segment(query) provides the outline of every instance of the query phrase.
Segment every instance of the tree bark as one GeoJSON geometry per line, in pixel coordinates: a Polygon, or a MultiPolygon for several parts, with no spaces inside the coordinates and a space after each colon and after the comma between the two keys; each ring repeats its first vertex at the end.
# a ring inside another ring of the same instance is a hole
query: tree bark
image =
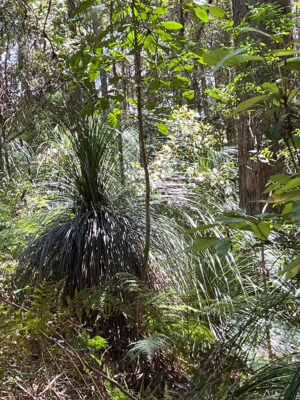
{"type": "MultiPolygon", "coordinates": [[[[248,119],[242,116],[238,123],[238,156],[239,178],[240,207],[246,210],[246,213],[250,215],[261,214],[263,206],[262,199],[265,186],[271,175],[279,172],[283,166],[277,161],[273,166],[269,164],[261,162],[258,156],[262,149],[263,139],[263,132],[266,127],[262,116],[261,121],[257,115],[248,117],[248,119]]],[[[234,22],[237,27],[244,18],[250,22],[252,26],[265,31],[265,27],[257,26],[253,26],[253,21],[248,20],[249,6],[255,6],[262,2],[255,0],[251,0],[247,3],[242,0],[232,0],[232,6],[234,22]]],[[[253,83],[260,85],[265,79],[261,70],[257,70],[251,77],[253,83]]],[[[285,13],[291,10],[289,0],[272,1],[283,7],[282,12],[285,13]]],[[[271,145],[272,150],[275,155],[278,148],[278,142],[276,139],[271,145]]],[[[246,100],[248,97],[244,95],[240,95],[241,101],[246,100]]],[[[266,44],[270,47],[275,46],[270,41],[266,44]]]]}

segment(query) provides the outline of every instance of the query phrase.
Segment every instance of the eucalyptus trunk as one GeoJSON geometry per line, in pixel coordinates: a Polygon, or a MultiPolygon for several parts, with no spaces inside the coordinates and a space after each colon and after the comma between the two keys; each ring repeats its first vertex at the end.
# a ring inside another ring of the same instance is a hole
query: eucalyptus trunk
{"type": "MultiPolygon", "coordinates": [[[[282,170],[282,166],[280,162],[276,162],[272,165],[261,162],[259,155],[263,147],[263,134],[267,127],[263,116],[259,117],[255,112],[255,116],[245,117],[241,117],[238,123],[238,156],[239,178],[240,207],[246,210],[246,214],[253,215],[258,214],[262,212],[263,205],[260,201],[263,197],[265,186],[271,175],[278,173],[282,170]]],[[[244,18],[254,27],[266,31],[266,27],[260,26],[253,26],[253,21],[248,19],[249,7],[261,4],[259,0],[251,0],[247,3],[242,0],[232,0],[233,19],[236,26],[240,24],[244,18]]],[[[255,70],[251,77],[253,83],[260,85],[265,80],[264,71],[253,63],[255,70]]],[[[268,3],[275,3],[281,5],[283,13],[289,12],[291,9],[289,0],[271,1],[268,3]]],[[[278,140],[274,140],[269,147],[273,150],[275,161],[279,146],[278,140]]],[[[241,101],[248,99],[250,95],[239,94],[241,101]]],[[[271,40],[264,41],[270,49],[274,46],[271,40]]],[[[252,37],[262,40],[259,34],[253,33],[252,37]]],[[[239,45],[239,39],[236,44],[239,45]]]]}

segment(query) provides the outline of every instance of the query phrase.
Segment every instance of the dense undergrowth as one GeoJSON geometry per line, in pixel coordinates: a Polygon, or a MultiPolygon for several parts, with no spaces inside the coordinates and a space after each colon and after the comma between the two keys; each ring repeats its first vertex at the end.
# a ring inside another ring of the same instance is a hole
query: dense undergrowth
{"type": "Polygon", "coordinates": [[[229,399],[296,398],[299,368],[297,343],[299,339],[299,300],[296,283],[284,281],[277,273],[278,266],[290,257],[281,241],[280,229],[271,246],[265,245],[258,230],[260,222],[233,212],[224,215],[224,210],[234,206],[235,196],[231,181],[235,176],[235,156],[222,151],[214,141],[210,126],[191,122],[196,116],[184,109],[175,115],[170,137],[165,139],[151,164],[151,176],[154,192],[152,204],[153,226],[150,269],[146,282],[141,281],[129,265],[137,265],[139,233],[143,230],[143,216],[137,208],[142,189],[139,166],[133,162],[134,154],[132,137],[128,131],[130,150],[126,159],[132,175],[128,176],[130,190],[122,191],[113,172],[106,163],[107,156],[117,158],[113,140],[102,142],[107,129],[96,121],[81,129],[82,139],[72,143],[72,137],[62,129],[54,144],[44,145],[31,155],[32,177],[28,183],[16,174],[14,178],[24,185],[12,196],[9,182],[2,192],[2,220],[6,222],[1,227],[1,305],[0,322],[1,360],[0,364],[1,398],[6,399],[76,399],[165,399],[229,399]],[[121,221],[131,221],[122,232],[133,239],[120,241],[114,230],[121,221]],[[84,279],[92,262],[94,266],[93,278],[84,279]],[[236,230],[242,222],[252,224],[248,230],[236,230]],[[85,146],[92,146],[99,151],[99,158],[92,158],[96,153],[85,146]],[[129,260],[123,265],[115,259],[129,260]],[[103,222],[97,227],[98,218],[104,218],[103,222]],[[116,239],[118,247],[109,246],[116,239]],[[175,187],[174,180],[183,184],[175,187]]]}

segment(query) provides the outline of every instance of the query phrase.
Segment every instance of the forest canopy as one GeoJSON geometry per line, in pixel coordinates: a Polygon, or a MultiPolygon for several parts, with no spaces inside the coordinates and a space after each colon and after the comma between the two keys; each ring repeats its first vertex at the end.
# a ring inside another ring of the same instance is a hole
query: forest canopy
{"type": "Polygon", "coordinates": [[[300,75],[299,1],[283,0],[113,0],[1,0],[0,8],[0,398],[4,400],[20,399],[209,400],[300,399],[300,235],[300,75]]]}

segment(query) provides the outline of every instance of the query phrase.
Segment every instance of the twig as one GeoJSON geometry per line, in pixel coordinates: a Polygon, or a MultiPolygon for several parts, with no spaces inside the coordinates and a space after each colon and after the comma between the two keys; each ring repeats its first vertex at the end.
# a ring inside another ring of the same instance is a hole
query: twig
{"type": "Polygon", "coordinates": [[[85,363],[74,350],[70,344],[66,343],[66,345],[71,349],[66,349],[61,343],[45,334],[44,332],[41,332],[44,336],[55,343],[62,349],[67,353],[70,353],[78,359],[85,368],[93,370],[96,373],[109,382],[113,385],[117,387],[121,392],[127,396],[132,400],[138,400],[137,398],[132,395],[125,389],[116,381],[105,374],[103,372],[99,371],[91,366],[87,366],[85,363]]]}
{"type": "Polygon", "coordinates": [[[13,383],[15,384],[29,396],[34,400],[36,400],[36,398],[25,388],[18,382],[16,381],[11,381],[8,383],[13,383]]]}
{"type": "Polygon", "coordinates": [[[59,374],[55,377],[54,377],[44,390],[40,393],[39,392],[39,396],[43,395],[45,392],[49,390],[49,389],[62,374],[59,374]]]}

